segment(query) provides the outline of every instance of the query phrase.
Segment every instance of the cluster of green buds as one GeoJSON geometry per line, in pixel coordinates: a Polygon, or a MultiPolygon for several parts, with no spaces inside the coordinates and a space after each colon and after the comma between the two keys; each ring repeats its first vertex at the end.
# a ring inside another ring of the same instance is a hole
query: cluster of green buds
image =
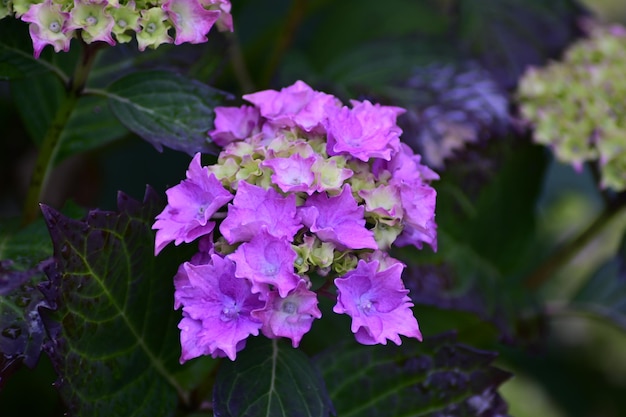
{"type": "Polygon", "coordinates": [[[518,96],[522,117],[532,124],[534,140],[551,148],[559,161],[572,164],[579,171],[586,161],[597,162],[601,178],[601,187],[619,191],[626,190],[626,110],[626,81],[623,76],[626,65],[626,28],[619,26],[595,27],[590,31],[590,36],[572,45],[566,52],[562,61],[552,63],[544,68],[532,68],[527,71],[520,82],[518,96]]]}
{"type": "Polygon", "coordinates": [[[155,48],[164,43],[202,43],[208,41],[206,36],[214,25],[220,30],[233,30],[230,0],[57,0],[3,0],[0,4],[0,18],[12,15],[28,23],[34,49],[34,54],[37,59],[46,45],[52,45],[56,52],[69,50],[71,40],[75,37],[79,37],[86,43],[101,41],[112,45],[130,42],[134,33],[140,50],[155,48]]]}

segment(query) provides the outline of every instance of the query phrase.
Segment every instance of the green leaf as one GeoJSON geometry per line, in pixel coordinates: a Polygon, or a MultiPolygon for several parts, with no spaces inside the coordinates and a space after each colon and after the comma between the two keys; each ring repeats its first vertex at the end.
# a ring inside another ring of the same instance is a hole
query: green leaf
{"type": "Polygon", "coordinates": [[[217,375],[214,392],[214,409],[216,416],[225,417],[296,417],[329,416],[331,407],[324,384],[314,365],[305,354],[273,339],[271,343],[266,340],[250,341],[245,349],[238,353],[236,361],[223,363],[217,375]]]}
{"type": "Polygon", "coordinates": [[[61,137],[61,144],[57,158],[57,163],[70,156],[79,153],[95,149],[120,139],[129,134],[129,131],[119,121],[113,114],[107,105],[107,101],[104,97],[88,96],[84,96],[80,98],[77,106],[69,120],[68,124],[61,137]]]}
{"type": "Polygon", "coordinates": [[[42,142],[48,128],[52,122],[57,108],[59,107],[65,93],[63,85],[58,78],[51,74],[42,74],[38,76],[11,81],[11,90],[14,102],[26,129],[35,144],[40,145],[42,142]]]}
{"type": "Polygon", "coordinates": [[[177,402],[177,393],[184,401],[187,396],[174,377],[175,372],[180,371],[177,321],[181,318],[173,309],[172,278],[178,266],[166,257],[154,258],[154,236],[151,227],[154,217],[163,207],[149,187],[143,205],[121,193],[118,198],[119,213],[94,210],[82,221],[69,219],[48,206],[41,207],[54,244],[54,268],[48,272],[50,280],[45,289],[47,299],[58,309],[46,315],[45,320],[51,340],[47,350],[59,377],[58,388],[72,415],[97,416],[173,415],[177,402]]]}
{"type": "Polygon", "coordinates": [[[126,127],[155,146],[158,151],[164,146],[192,154],[199,152],[217,154],[217,147],[211,144],[207,132],[213,128],[214,108],[220,104],[220,99],[224,95],[209,86],[174,73],[163,71],[143,71],[128,75],[114,82],[105,93],[108,97],[111,110],[126,127]]]}
{"type": "Polygon", "coordinates": [[[580,312],[584,312],[607,320],[620,328],[626,332],[626,235],[622,240],[620,247],[616,255],[603,264],[571,300],[569,304],[568,309],[580,312]]]}
{"type": "MultiPolygon", "coordinates": [[[[61,136],[61,144],[55,160],[55,165],[70,156],[100,147],[119,139],[130,132],[121,124],[108,107],[106,98],[95,96],[83,96],[79,100],[61,136]]],[[[34,143],[40,145],[52,121],[65,93],[64,88],[57,78],[50,74],[44,74],[37,77],[15,80],[11,84],[14,102],[29,134],[34,143]]]]}
{"type": "Polygon", "coordinates": [[[483,351],[455,343],[455,335],[449,334],[427,340],[423,344],[413,340],[404,340],[402,346],[364,346],[351,341],[339,344],[320,355],[316,360],[325,380],[338,416],[345,417],[392,416],[396,417],[409,416],[479,416],[506,415],[506,405],[496,391],[497,387],[509,378],[510,374],[490,365],[496,356],[493,352],[483,351]]]}

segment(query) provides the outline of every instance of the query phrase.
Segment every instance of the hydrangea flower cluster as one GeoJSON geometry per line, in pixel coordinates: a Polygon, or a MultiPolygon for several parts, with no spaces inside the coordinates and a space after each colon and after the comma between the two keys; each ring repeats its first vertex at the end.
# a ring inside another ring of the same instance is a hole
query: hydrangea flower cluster
{"type": "Polygon", "coordinates": [[[559,161],[571,164],[579,171],[586,161],[598,161],[602,187],[620,191],[626,190],[626,113],[624,109],[624,97],[626,93],[626,83],[622,75],[626,62],[626,28],[619,26],[593,28],[589,37],[576,43],[568,49],[562,61],[554,62],[544,68],[532,68],[527,71],[520,82],[518,93],[522,116],[534,126],[533,136],[536,142],[551,147],[559,161]]]}
{"type": "Polygon", "coordinates": [[[175,277],[175,308],[182,308],[181,332],[182,362],[201,355],[226,356],[233,360],[248,336],[261,333],[270,338],[286,337],[297,347],[314,320],[321,318],[317,297],[322,294],[337,299],[332,311],[352,317],[351,330],[362,344],[401,343],[400,335],[422,339],[401,275],[405,265],[387,254],[390,245],[429,245],[436,250],[435,191],[429,183],[439,176],[420,162],[420,157],[401,141],[396,119],[403,109],[356,100],[346,107],[335,96],[315,91],[301,80],[279,91],[267,90],[243,96],[251,105],[216,108],[215,130],[208,133],[223,148],[215,165],[202,166],[200,153],[195,155],[182,182],[166,191],[168,204],[156,218],[155,254],[172,242],[177,245],[198,240],[199,252],[189,261],[181,265],[175,277]]]}
{"type": "Polygon", "coordinates": [[[34,55],[37,59],[46,45],[51,45],[56,52],[69,50],[71,40],[79,35],[86,44],[99,41],[111,44],[130,42],[134,32],[141,52],[147,48],[155,48],[164,43],[173,43],[177,45],[187,42],[193,44],[206,42],[208,33],[215,24],[219,30],[233,31],[230,0],[42,0],[4,0],[0,6],[0,19],[13,13],[16,17],[28,23],[34,49],[34,55]]]}

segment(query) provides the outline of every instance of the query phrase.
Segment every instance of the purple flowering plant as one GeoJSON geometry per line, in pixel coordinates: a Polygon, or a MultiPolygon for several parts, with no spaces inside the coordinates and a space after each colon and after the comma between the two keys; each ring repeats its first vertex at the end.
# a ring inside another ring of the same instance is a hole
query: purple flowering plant
{"type": "MultiPolygon", "coordinates": [[[[217,0],[7,0],[0,2],[0,416],[330,417],[341,416],[505,417],[625,415],[618,393],[626,389],[621,373],[626,291],[624,284],[626,198],[622,192],[599,186],[597,165],[580,163],[575,171],[564,173],[555,144],[548,148],[533,142],[537,127],[521,119],[523,74],[540,74],[543,63],[580,54],[580,48],[564,52],[579,37],[590,37],[602,25],[574,1],[510,0],[405,2],[366,0],[265,2],[217,0]],[[614,325],[619,336],[603,334],[606,322],[614,325]]],[[[572,69],[619,98],[608,74],[619,74],[623,29],[610,25],[609,36],[596,44],[611,61],[572,69]]],[[[621,108],[573,87],[568,97],[586,97],[584,118],[558,117],[560,126],[579,126],[587,120],[619,120],[621,108]]],[[[618,154],[623,151],[614,125],[580,129],[580,142],[618,154]]],[[[533,84],[535,91],[557,115],[572,115],[570,103],[533,84]]],[[[611,178],[626,178],[619,164],[614,163],[611,178]]],[[[600,55],[586,54],[575,62],[599,60],[600,55]]],[[[555,132],[537,111],[543,131],[555,132]]]]}
{"type": "Polygon", "coordinates": [[[315,320],[321,318],[317,296],[329,296],[337,301],[333,312],[350,315],[356,340],[364,344],[386,344],[388,340],[401,345],[400,335],[421,340],[422,336],[411,309],[413,305],[401,277],[404,265],[386,253],[397,238],[404,244],[422,248],[424,242],[436,249],[435,192],[430,183],[438,175],[420,163],[420,156],[401,144],[396,119],[403,109],[356,100],[346,107],[334,96],[316,91],[301,80],[279,91],[267,90],[243,96],[251,104],[236,108],[216,107],[215,129],[208,134],[223,147],[214,165],[201,167],[200,154],[195,155],[183,181],[167,190],[168,204],[156,218],[155,255],[171,242],[177,245],[208,236],[203,249],[207,273],[220,277],[212,297],[195,296],[205,284],[190,263],[184,263],[177,272],[175,303],[182,308],[183,318],[180,324],[182,349],[181,362],[203,354],[235,358],[235,352],[244,347],[247,337],[261,332],[268,338],[287,337],[296,348],[315,320]],[[238,281],[235,295],[231,281],[238,281]],[[231,336],[232,327],[240,331],[231,336]],[[257,308],[244,307],[255,303],[257,308]],[[187,277],[193,271],[196,278],[187,277]]]}

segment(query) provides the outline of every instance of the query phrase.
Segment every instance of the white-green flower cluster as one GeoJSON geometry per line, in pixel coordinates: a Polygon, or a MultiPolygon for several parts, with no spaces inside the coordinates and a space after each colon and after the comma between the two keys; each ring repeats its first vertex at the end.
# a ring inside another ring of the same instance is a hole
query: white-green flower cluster
{"type": "Polygon", "coordinates": [[[520,82],[518,96],[522,116],[534,126],[533,136],[536,142],[552,148],[558,160],[572,164],[578,171],[586,161],[597,162],[601,176],[601,187],[619,191],[626,190],[626,79],[624,75],[626,68],[626,28],[619,26],[593,28],[589,37],[574,44],[566,51],[562,61],[552,63],[544,68],[532,68],[527,71],[520,82]]]}

